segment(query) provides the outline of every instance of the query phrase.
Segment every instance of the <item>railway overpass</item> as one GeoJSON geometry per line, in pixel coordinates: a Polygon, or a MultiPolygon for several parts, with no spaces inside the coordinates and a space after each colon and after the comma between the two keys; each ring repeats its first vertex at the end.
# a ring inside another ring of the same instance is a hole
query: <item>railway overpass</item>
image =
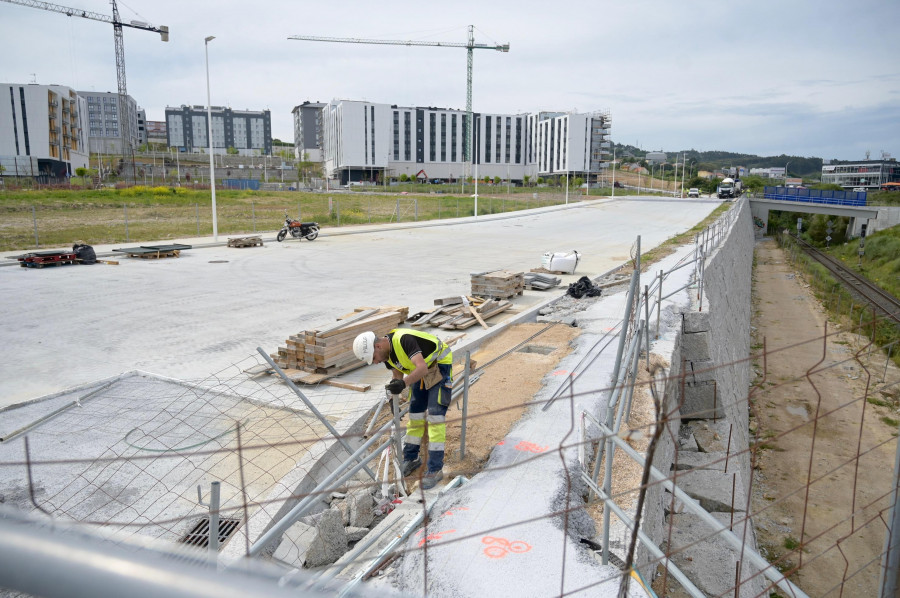
{"type": "Polygon", "coordinates": [[[763,236],[768,226],[768,216],[770,211],[784,211],[817,214],[824,214],[851,218],[847,233],[848,237],[858,236],[861,225],[872,219],[877,219],[879,215],[879,208],[874,206],[856,205],[847,205],[858,203],[824,198],[816,198],[779,196],[781,197],[762,197],[749,199],[755,234],[758,238],[763,236]]]}

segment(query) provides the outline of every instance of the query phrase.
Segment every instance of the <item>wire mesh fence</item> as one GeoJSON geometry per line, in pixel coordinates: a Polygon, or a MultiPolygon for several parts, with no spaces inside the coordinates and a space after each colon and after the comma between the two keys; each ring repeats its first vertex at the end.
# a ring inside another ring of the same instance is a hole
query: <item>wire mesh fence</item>
{"type": "MultiPolygon", "coordinates": [[[[214,514],[238,523],[224,540],[223,561],[254,555],[283,566],[281,584],[290,579],[311,591],[381,593],[387,588],[439,595],[446,556],[465,556],[475,575],[508,576],[510,563],[540,563],[540,574],[558,587],[541,595],[840,596],[879,595],[883,579],[898,573],[884,568],[893,539],[891,519],[897,491],[896,457],[900,374],[885,357],[891,346],[872,343],[871,325],[849,318],[810,337],[776,342],[760,336],[746,358],[689,369],[667,345],[680,325],[667,303],[678,290],[699,308],[705,265],[735,220],[728,220],[697,236],[695,248],[672,260],[641,294],[639,267],[630,281],[625,313],[605,332],[586,340],[586,350],[566,364],[562,384],[548,385],[530,400],[529,418],[548,412],[535,426],[554,429],[554,442],[536,442],[527,428],[514,428],[485,462],[462,462],[454,469],[453,490],[442,497],[412,491],[415,478],[403,482],[394,462],[402,405],[387,404],[383,424],[368,425],[376,407],[371,396],[320,387],[314,397],[315,409],[278,379],[247,374],[267,362],[255,356],[204,379],[188,383],[135,373],[40,405],[51,419],[39,419],[36,404],[2,414],[0,461],[5,501],[61,519],[114,532],[180,542],[211,514],[209,483],[221,483],[221,502],[214,514]],[[528,491],[537,496],[544,483],[557,489],[551,508],[513,512],[488,524],[469,512],[488,508],[475,502],[478,488],[496,483],[504,475],[532,481],[528,491]],[[714,392],[712,416],[704,419],[686,407],[686,387],[698,379],[727,376],[738,367],[754,371],[750,386],[730,394],[714,392]],[[305,532],[330,527],[337,534],[338,553],[314,555],[305,532]],[[585,579],[575,564],[594,554],[596,565],[585,579]],[[586,373],[603,362],[612,366],[602,382],[586,373]],[[733,411],[747,414],[749,429],[735,429],[741,422],[722,416],[733,411]],[[378,528],[395,542],[380,544],[369,535],[378,528]],[[290,527],[271,534],[277,521],[289,521],[290,527]],[[353,457],[335,438],[335,433],[355,450],[353,457]],[[692,271],[687,285],[678,276],[692,271]]],[[[466,417],[470,437],[492,426],[502,409],[488,409],[466,417]]],[[[511,350],[479,367],[503,370],[511,350]]],[[[462,411],[447,413],[447,426],[461,424],[462,411]]]]}

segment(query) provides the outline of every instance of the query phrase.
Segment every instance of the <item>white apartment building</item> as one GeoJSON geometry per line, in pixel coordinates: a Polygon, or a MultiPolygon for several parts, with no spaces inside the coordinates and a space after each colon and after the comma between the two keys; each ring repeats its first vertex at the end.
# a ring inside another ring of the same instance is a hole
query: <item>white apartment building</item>
{"type": "Polygon", "coordinates": [[[87,100],[88,132],[89,149],[91,153],[122,155],[127,153],[127,140],[135,150],[143,143],[140,122],[143,112],[131,96],[125,96],[125,106],[120,106],[118,92],[77,91],[78,95],[87,100]],[[123,115],[122,110],[127,111],[123,115]]]}
{"type": "Polygon", "coordinates": [[[323,137],[323,162],[327,176],[344,184],[354,181],[377,181],[386,173],[392,177],[406,176],[454,181],[465,176],[492,177],[521,181],[527,176],[532,180],[545,176],[595,176],[603,170],[609,159],[610,145],[609,139],[610,115],[604,112],[585,113],[473,114],[473,165],[470,173],[465,147],[469,119],[464,111],[430,107],[404,107],[360,101],[335,100],[322,107],[323,137]]]}
{"type": "Polygon", "coordinates": [[[50,85],[0,83],[0,164],[3,176],[36,177],[46,182],[64,182],[67,176],[73,176],[76,168],[88,167],[89,163],[86,129],[87,101],[74,90],[66,86],[50,85]]]}

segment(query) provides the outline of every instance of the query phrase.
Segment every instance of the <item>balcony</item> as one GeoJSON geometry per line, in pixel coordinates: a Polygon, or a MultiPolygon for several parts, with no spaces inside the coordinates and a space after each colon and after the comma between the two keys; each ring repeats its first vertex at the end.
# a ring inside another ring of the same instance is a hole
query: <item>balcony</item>
{"type": "Polygon", "coordinates": [[[52,134],[58,134],[59,132],[59,128],[54,126],[52,126],[49,128],[49,132],[52,134]]]}
{"type": "Polygon", "coordinates": [[[59,106],[58,101],[53,100],[49,100],[51,101],[48,101],[48,107],[53,108],[55,108],[59,106]]]}

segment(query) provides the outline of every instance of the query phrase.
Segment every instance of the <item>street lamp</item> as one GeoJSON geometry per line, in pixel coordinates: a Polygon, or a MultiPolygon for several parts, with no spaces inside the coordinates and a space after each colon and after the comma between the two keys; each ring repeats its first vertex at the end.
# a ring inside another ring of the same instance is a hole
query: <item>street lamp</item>
{"type": "Polygon", "coordinates": [[[214,161],[212,131],[211,106],[208,59],[208,43],[214,39],[214,36],[207,36],[205,40],[206,70],[207,93],[208,99],[208,127],[210,162],[210,178],[212,209],[212,218],[214,241],[218,241],[217,219],[215,182],[214,167],[215,169],[214,161]]]}
{"type": "Polygon", "coordinates": [[[785,183],[785,187],[788,174],[788,166],[790,162],[789,160],[786,164],[785,169],[784,177],[785,183]]]}

